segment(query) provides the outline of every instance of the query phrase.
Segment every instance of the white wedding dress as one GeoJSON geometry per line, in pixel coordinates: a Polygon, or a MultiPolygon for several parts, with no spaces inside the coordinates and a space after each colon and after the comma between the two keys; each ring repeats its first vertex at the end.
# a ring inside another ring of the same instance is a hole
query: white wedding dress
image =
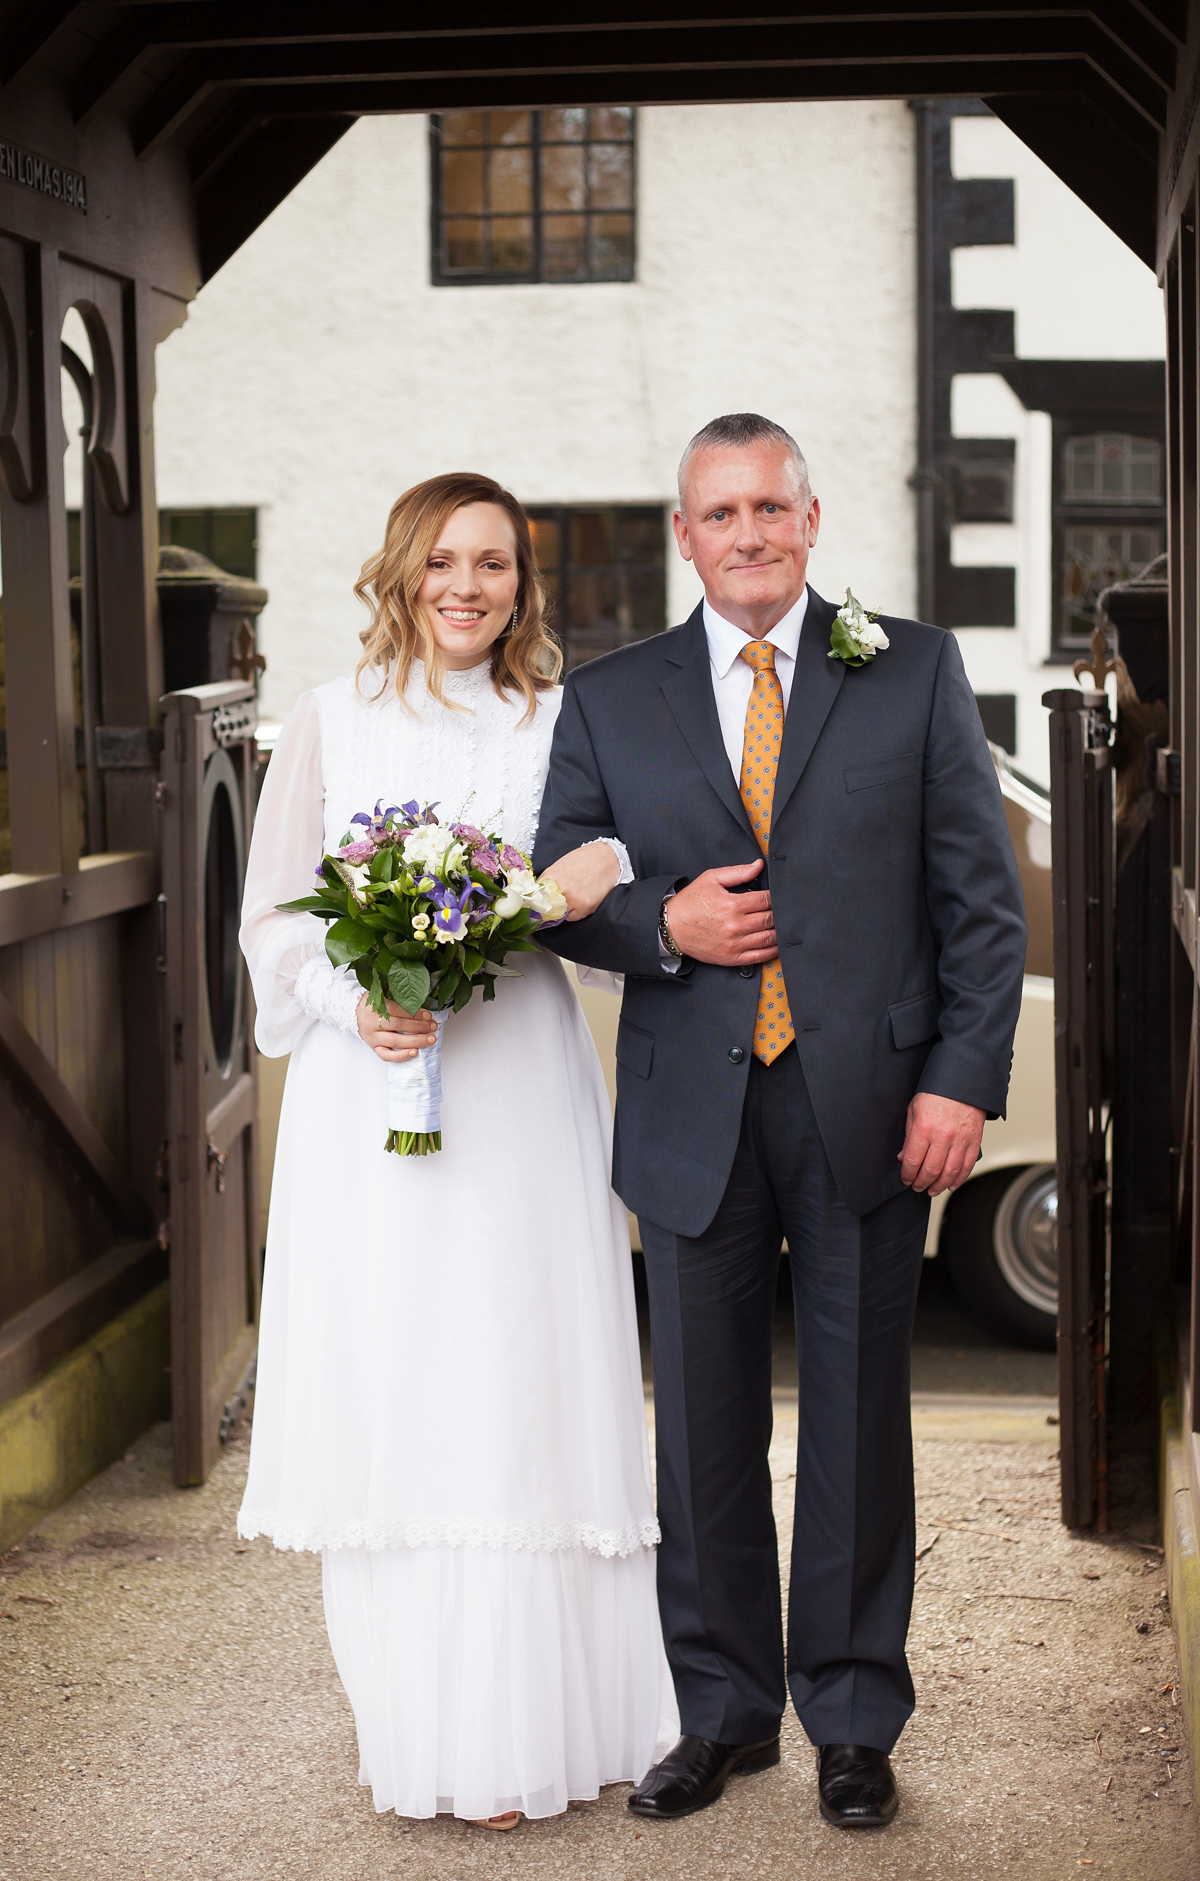
{"type": "Polygon", "coordinates": [[[609,1782],[639,1779],[674,1729],[655,1594],[656,1542],[626,1218],[610,1187],[611,1118],[599,1064],[579,1004],[557,958],[541,952],[513,957],[521,975],[447,1020],[443,1048],[442,1153],[421,1159],[386,1154],[385,1067],[356,1034],[357,983],[324,955],[325,924],[275,907],[308,892],[322,851],[339,843],[355,812],[417,797],[531,850],[560,692],[542,693],[532,722],[520,724],[524,702],[498,698],[486,666],[446,677],[447,707],[427,696],[418,665],[405,705],[374,675],[336,681],[302,697],[283,728],[266,776],[248,862],[242,935],[258,1008],[256,1039],[266,1055],[290,1054],[273,1179],[249,1479],[237,1526],[244,1537],[266,1534],[281,1548],[321,1550],[329,1641],[357,1722],[361,1781],[371,1785],[376,1808],[411,1816],[554,1815],[609,1782]]]}

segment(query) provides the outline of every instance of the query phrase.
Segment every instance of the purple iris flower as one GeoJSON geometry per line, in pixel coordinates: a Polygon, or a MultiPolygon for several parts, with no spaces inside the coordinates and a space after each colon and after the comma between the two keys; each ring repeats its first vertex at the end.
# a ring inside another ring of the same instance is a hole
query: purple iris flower
{"type": "Polygon", "coordinates": [[[384,810],[382,806],[382,799],[378,799],[373,814],[359,813],[351,818],[351,825],[359,824],[367,827],[375,844],[379,845],[384,840],[385,834],[384,826],[388,818],[399,813],[400,806],[393,805],[384,810]]]}
{"type": "Polygon", "coordinates": [[[468,884],[458,896],[449,886],[438,883],[431,892],[429,897],[435,905],[434,924],[436,930],[454,940],[461,938],[465,932],[470,900],[473,895],[483,896],[483,892],[476,884],[468,884]]]}

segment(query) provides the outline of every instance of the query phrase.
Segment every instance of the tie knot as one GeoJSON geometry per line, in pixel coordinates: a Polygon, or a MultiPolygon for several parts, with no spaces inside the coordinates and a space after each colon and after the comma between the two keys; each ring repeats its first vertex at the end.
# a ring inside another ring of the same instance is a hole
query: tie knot
{"type": "Polygon", "coordinates": [[[746,660],[756,674],[766,671],[773,671],[775,667],[775,647],[767,641],[750,641],[740,649],[740,657],[746,660]]]}

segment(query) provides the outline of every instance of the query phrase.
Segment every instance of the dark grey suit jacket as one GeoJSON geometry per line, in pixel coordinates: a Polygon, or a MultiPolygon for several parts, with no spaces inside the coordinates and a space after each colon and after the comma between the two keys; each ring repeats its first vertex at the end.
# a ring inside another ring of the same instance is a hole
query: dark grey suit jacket
{"type": "MultiPolygon", "coordinates": [[[[919,1089],[1003,1114],[1022,988],[1026,932],[1022,893],[997,780],[954,636],[914,620],[883,619],[891,647],[857,670],[827,656],[835,609],[810,589],[786,718],[767,865],[780,953],[803,1069],[834,1176],[850,1209],[864,1214],[901,1189],[898,1161],[908,1102],[919,1089]]],[[[569,676],[555,733],[534,858],[536,870],[596,835],[617,835],[628,845],[636,881],[612,891],[595,915],[546,933],[543,944],[566,957],[626,974],[618,1041],[613,1186],[635,1212],[680,1234],[697,1235],[713,1220],[732,1166],[750,1063],[759,971],[688,962],[672,977],[661,966],[656,923],[663,894],[712,867],[750,862],[760,856],[721,737],[701,609],[684,626],[593,661],[569,676]]]]}

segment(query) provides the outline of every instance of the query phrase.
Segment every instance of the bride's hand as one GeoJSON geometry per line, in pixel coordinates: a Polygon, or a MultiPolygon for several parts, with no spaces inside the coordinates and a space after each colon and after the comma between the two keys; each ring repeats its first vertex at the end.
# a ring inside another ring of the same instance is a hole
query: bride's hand
{"type": "Polygon", "coordinates": [[[381,1020],[364,993],[358,1004],[356,1015],[359,1035],[385,1063],[403,1062],[415,1058],[418,1050],[429,1046],[437,1039],[437,1029],[430,1013],[423,1009],[412,1016],[390,999],[386,1001],[388,1016],[386,1020],[381,1020]]]}
{"type": "Polygon", "coordinates": [[[574,849],[542,872],[544,878],[550,878],[561,889],[568,903],[567,922],[573,922],[585,918],[596,911],[620,878],[621,866],[614,852],[607,843],[596,842],[574,849]]]}

